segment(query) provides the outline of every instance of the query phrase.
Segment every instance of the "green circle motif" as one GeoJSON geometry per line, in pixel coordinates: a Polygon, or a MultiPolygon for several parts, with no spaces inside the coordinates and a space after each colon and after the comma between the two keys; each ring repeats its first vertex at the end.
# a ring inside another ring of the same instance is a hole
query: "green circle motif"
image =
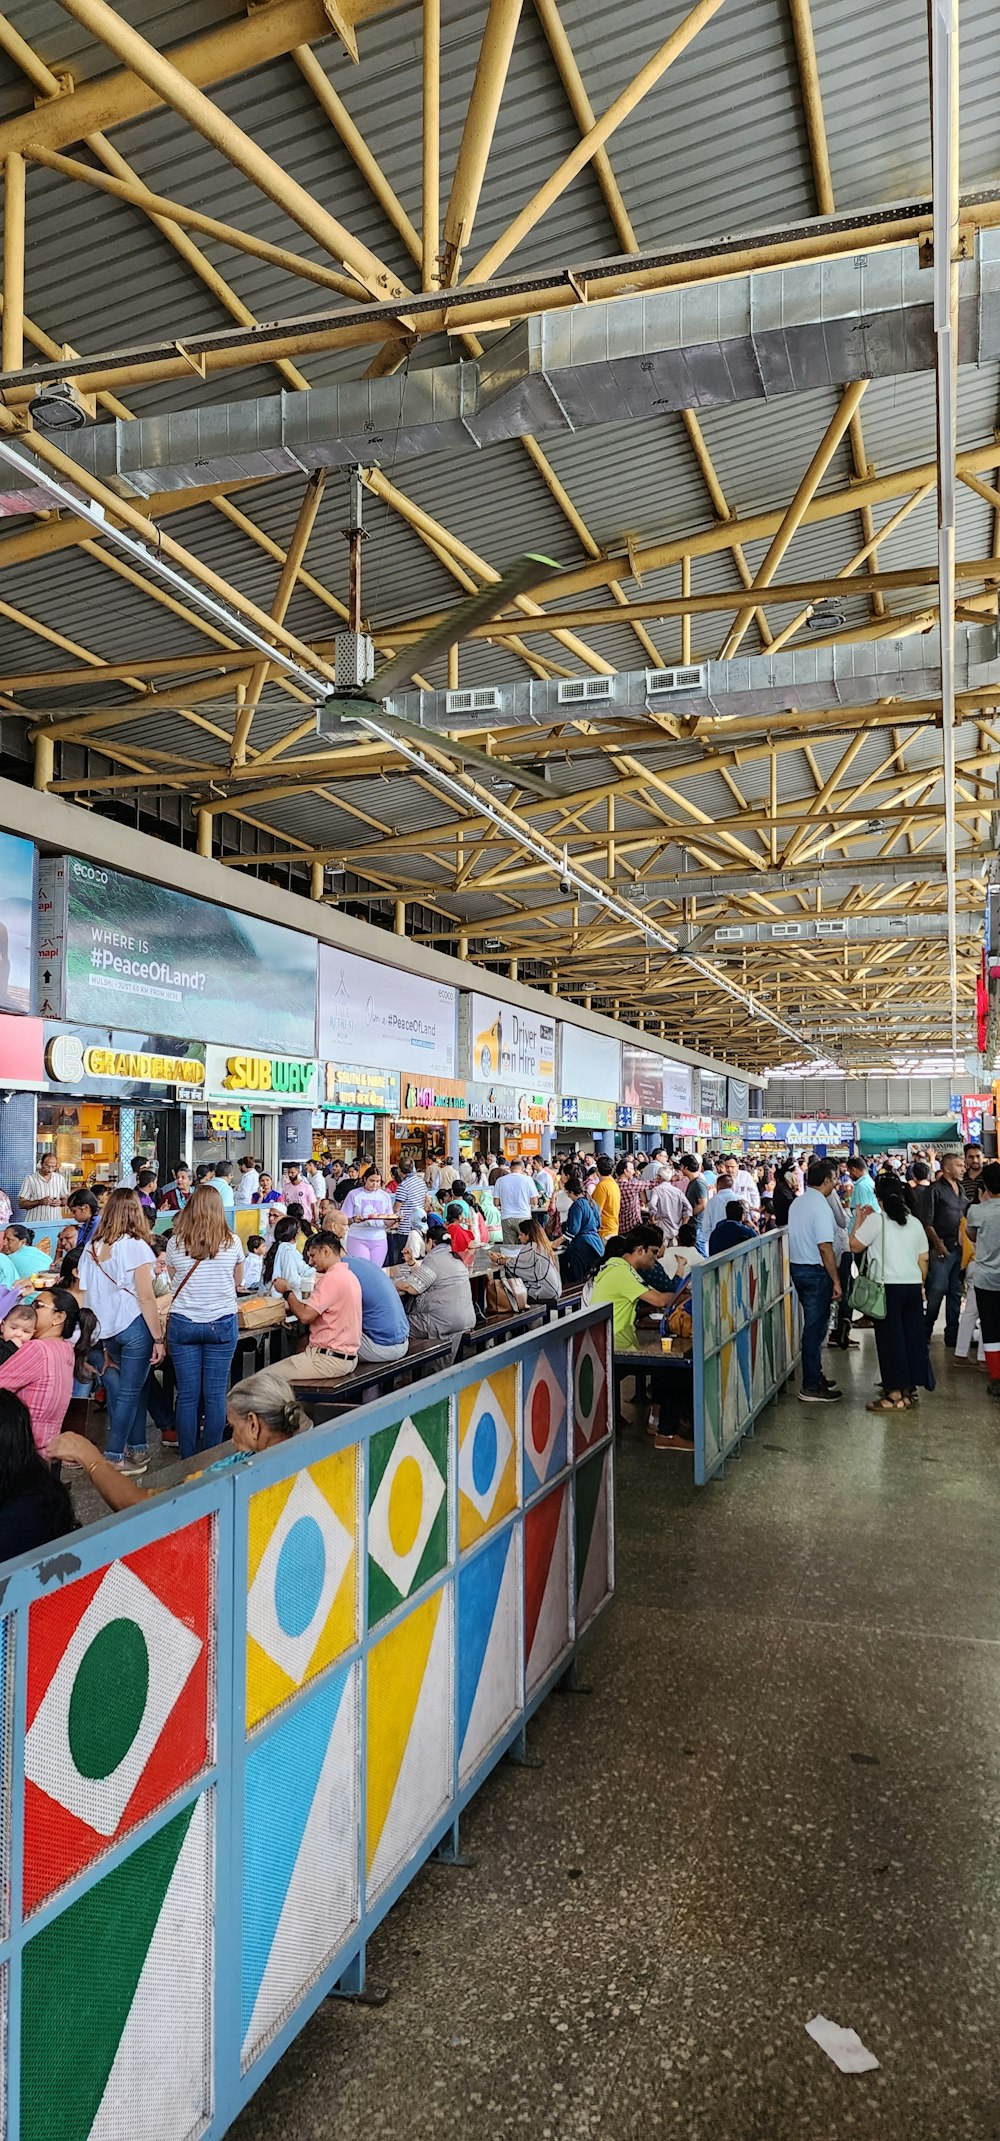
{"type": "Polygon", "coordinates": [[[70,1752],[78,1774],[90,1780],[104,1780],[123,1762],[139,1731],[146,1708],[149,1688],[149,1655],[143,1631],[135,1621],[126,1617],[109,1621],[94,1637],[80,1662],[70,1697],[67,1725],[70,1752]]]}
{"type": "Polygon", "coordinates": [[[589,1417],[593,1410],[594,1400],[594,1363],[590,1352],[585,1352],[580,1362],[578,1373],[578,1389],[579,1399],[585,1416],[589,1417]]]}

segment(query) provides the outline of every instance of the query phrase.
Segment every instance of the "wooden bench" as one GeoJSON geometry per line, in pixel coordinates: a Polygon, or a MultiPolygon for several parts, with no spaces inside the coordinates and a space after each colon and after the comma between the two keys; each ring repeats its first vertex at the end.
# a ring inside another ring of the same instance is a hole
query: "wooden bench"
{"type": "Polygon", "coordinates": [[[391,1362],[359,1362],[357,1369],[348,1375],[320,1382],[303,1378],[290,1386],[307,1411],[325,1419],[381,1396],[391,1389],[418,1382],[451,1362],[454,1340],[448,1339],[411,1340],[407,1353],[398,1360],[391,1362]]]}
{"type": "Polygon", "coordinates": [[[458,1355],[459,1360],[467,1361],[513,1337],[544,1325],[548,1312],[546,1304],[537,1304],[525,1310],[508,1316],[489,1316],[464,1336],[458,1355]]]}

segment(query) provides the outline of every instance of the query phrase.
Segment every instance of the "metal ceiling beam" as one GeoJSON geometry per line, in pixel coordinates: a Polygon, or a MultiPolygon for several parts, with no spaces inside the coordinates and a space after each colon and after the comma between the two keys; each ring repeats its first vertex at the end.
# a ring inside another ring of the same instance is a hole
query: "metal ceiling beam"
{"type": "Polygon", "coordinates": [[[327,253],[344,262],[375,297],[406,298],[406,290],[382,263],[218,107],[176,65],[130,25],[104,0],[59,0],[62,6],[76,21],[154,90],[157,99],[170,106],[294,221],[327,253]]]}
{"type": "MultiPolygon", "coordinates": [[[[264,65],[292,51],[294,47],[330,37],[333,21],[323,0],[268,0],[268,6],[254,9],[246,18],[238,15],[199,36],[169,48],[170,61],[190,83],[205,88],[264,65]]],[[[127,123],[158,107],[165,101],[137,72],[127,68],[70,87],[46,105],[0,122],[0,158],[35,139],[51,147],[65,147],[84,139],[88,134],[127,123]]],[[[339,0],[338,13],[352,27],[393,9],[400,0],[339,0]]]]}
{"type": "Polygon", "coordinates": [[[565,158],[478,261],[469,279],[474,282],[487,282],[541,220],[622,123],[632,113],[723,5],[725,0],[697,0],[693,8],[565,158]]]}
{"type": "MultiPolygon", "coordinates": [[[[816,451],[776,531],[764,560],[755,576],[751,593],[756,593],[771,583],[781,560],[801,525],[866,390],[867,380],[859,380],[847,387],[816,451]]],[[[738,651],[754,613],[754,605],[750,603],[739,611],[722,650],[722,660],[731,660],[738,651]]]]}
{"type": "MultiPolygon", "coordinates": [[[[741,278],[779,269],[886,252],[899,256],[885,265],[890,275],[916,271],[910,256],[928,227],[930,204],[910,204],[898,215],[877,208],[860,217],[819,218],[750,240],[722,241],[709,251],[698,245],[624,256],[619,261],[575,261],[483,285],[465,284],[445,296],[435,292],[407,296],[404,309],[409,332],[422,335],[492,329],[542,315],[578,310],[595,320],[606,302],[631,296],[722,284],[738,295],[741,278]]],[[[231,329],[185,336],[182,343],[207,374],[318,350],[378,345],[399,334],[404,311],[395,295],[382,302],[295,317],[253,329],[231,329]]],[[[87,377],[89,386],[110,387],[124,371],[133,383],[190,376],[190,362],[177,355],[177,339],[89,355],[87,377]]],[[[1000,223],[1000,187],[962,196],[961,214],[965,234],[994,231],[1000,223]]],[[[836,370],[842,380],[860,367],[863,339],[856,326],[839,334],[836,370]]],[[[911,324],[909,355],[902,332],[891,369],[929,368],[923,332],[914,337],[911,324]]],[[[8,395],[33,386],[39,374],[23,372],[3,381],[8,395]]],[[[883,351],[874,348],[863,357],[867,366],[886,361],[883,351]]],[[[872,268],[880,294],[887,288],[882,262],[872,268]]],[[[711,302],[722,306],[728,292],[714,288],[711,302]]],[[[684,396],[677,392],[673,406],[684,406],[684,396]]]]}
{"type": "Polygon", "coordinates": [[[520,18],[522,0],[489,0],[489,6],[444,221],[440,265],[441,286],[457,283],[462,256],[471,235],[520,18]]]}
{"type": "MultiPolygon", "coordinates": [[[[596,116],[577,62],[556,0],[534,0],[535,9],[582,138],[586,137],[596,125],[596,116]]],[[[606,204],[616,236],[624,253],[637,253],[640,247],[607,151],[601,146],[594,153],[592,160],[594,174],[606,204]]]]}

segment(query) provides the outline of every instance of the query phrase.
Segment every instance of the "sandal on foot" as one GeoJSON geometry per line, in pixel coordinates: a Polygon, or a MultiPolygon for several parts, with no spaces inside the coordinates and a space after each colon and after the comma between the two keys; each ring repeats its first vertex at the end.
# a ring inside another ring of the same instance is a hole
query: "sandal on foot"
{"type": "Polygon", "coordinates": [[[912,1409],[910,1399],[897,1399],[883,1398],[867,1403],[865,1410],[870,1413],[890,1413],[898,1411],[904,1411],[912,1409]]]}

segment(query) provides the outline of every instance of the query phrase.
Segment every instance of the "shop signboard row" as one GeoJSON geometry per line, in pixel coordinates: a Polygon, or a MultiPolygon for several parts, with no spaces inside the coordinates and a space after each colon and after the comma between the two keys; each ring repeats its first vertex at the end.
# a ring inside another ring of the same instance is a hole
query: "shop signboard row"
{"type": "Polygon", "coordinates": [[[856,1140],[857,1126],[853,1120],[822,1118],[783,1119],[751,1118],[744,1125],[746,1140],[792,1146],[828,1146],[852,1143],[856,1140]]]}

